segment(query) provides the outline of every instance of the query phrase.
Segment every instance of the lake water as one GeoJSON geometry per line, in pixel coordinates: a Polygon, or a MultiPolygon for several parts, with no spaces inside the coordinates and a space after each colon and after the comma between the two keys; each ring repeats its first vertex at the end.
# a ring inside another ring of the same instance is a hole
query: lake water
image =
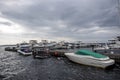
{"type": "Polygon", "coordinates": [[[115,64],[115,67],[113,69],[107,70],[102,69],[94,67],[86,66],[74,63],[70,61],[66,58],[60,57],[59,58],[53,57],[45,59],[33,59],[32,56],[24,56],[17,54],[19,53],[14,52],[10,52],[4,51],[4,47],[0,47],[0,80],[120,80],[120,66],[119,64],[115,64]]]}

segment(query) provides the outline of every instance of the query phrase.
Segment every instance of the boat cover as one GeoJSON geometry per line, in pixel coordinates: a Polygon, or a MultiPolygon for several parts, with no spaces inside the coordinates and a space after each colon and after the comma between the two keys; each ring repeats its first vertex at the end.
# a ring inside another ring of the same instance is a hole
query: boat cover
{"type": "Polygon", "coordinates": [[[77,50],[79,51],[75,52],[75,54],[84,55],[88,56],[92,56],[96,58],[106,58],[107,56],[97,53],[87,50],[77,50]]]}

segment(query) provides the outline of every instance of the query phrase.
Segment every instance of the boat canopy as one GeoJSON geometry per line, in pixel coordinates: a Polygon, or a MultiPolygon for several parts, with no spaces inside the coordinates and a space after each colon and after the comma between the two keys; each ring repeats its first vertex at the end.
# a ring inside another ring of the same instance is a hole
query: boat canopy
{"type": "Polygon", "coordinates": [[[97,53],[87,50],[77,50],[79,51],[75,52],[75,54],[84,55],[88,56],[92,56],[96,58],[106,58],[107,56],[97,53]]]}

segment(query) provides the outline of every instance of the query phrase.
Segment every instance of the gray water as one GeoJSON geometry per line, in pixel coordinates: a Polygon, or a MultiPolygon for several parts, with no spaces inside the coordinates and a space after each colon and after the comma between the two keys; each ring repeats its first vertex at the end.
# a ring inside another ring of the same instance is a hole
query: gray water
{"type": "Polygon", "coordinates": [[[113,69],[107,70],[102,69],[94,67],[86,66],[74,63],[70,61],[66,58],[60,57],[59,58],[53,57],[45,59],[33,59],[32,56],[24,56],[17,54],[19,53],[14,52],[10,52],[4,51],[4,47],[0,47],[0,80],[120,80],[120,65],[118,64],[116,64],[116,65],[113,69]]]}

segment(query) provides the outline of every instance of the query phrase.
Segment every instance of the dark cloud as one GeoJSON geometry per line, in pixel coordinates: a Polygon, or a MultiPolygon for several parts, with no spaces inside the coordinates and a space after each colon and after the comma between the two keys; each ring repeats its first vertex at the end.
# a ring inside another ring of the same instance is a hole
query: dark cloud
{"type": "Polygon", "coordinates": [[[7,25],[7,26],[11,26],[12,24],[8,22],[0,22],[0,24],[7,25]]]}
{"type": "MultiPolygon", "coordinates": [[[[32,30],[36,32],[37,33],[32,34],[28,33],[29,34],[23,34],[26,35],[36,36],[43,35],[53,37],[66,37],[76,39],[85,39],[91,35],[95,36],[90,38],[97,39],[98,39],[97,35],[92,33],[99,29],[94,30],[90,29],[95,27],[98,26],[99,28],[100,29],[109,31],[114,28],[118,30],[119,28],[119,20],[117,8],[117,4],[115,0],[33,0],[19,0],[17,3],[17,0],[13,0],[10,2],[11,1],[6,2],[3,0],[1,0],[0,3],[0,12],[2,12],[2,16],[15,22],[16,23],[21,25],[30,30],[32,30]],[[81,33],[76,33],[83,29],[84,30],[83,28],[86,28],[85,31],[81,31],[81,33]],[[106,28],[107,26],[107,30],[106,28]]],[[[106,36],[106,40],[108,35],[110,37],[107,33],[104,37],[106,36]]],[[[114,36],[117,33],[113,33],[114,36]]],[[[102,36],[98,36],[101,37],[102,39],[102,36]]]]}
{"type": "Polygon", "coordinates": [[[116,14],[115,2],[114,4],[112,0],[98,0],[86,1],[80,0],[82,1],[76,0],[65,1],[61,0],[62,1],[58,0],[59,1],[52,0],[51,2],[47,0],[40,2],[36,1],[36,4],[33,4],[29,6],[25,6],[25,8],[24,8],[21,6],[18,7],[18,9],[13,7],[9,9],[4,11],[4,10],[2,11],[5,16],[9,18],[13,19],[19,23],[22,24],[29,26],[35,27],[36,26],[43,26],[54,25],[55,21],[59,20],[63,20],[61,21],[66,22],[67,25],[72,26],[79,26],[77,27],[84,26],[90,26],[91,23],[95,23],[97,25],[102,24],[104,27],[104,23],[105,23],[116,26],[118,25],[118,23],[114,21],[116,21],[118,17],[116,17],[117,13],[116,14]],[[114,12],[110,14],[109,13],[114,10],[115,12],[114,12]],[[97,21],[99,22],[96,22],[97,21]],[[111,24],[112,23],[114,24],[111,24]]]}

